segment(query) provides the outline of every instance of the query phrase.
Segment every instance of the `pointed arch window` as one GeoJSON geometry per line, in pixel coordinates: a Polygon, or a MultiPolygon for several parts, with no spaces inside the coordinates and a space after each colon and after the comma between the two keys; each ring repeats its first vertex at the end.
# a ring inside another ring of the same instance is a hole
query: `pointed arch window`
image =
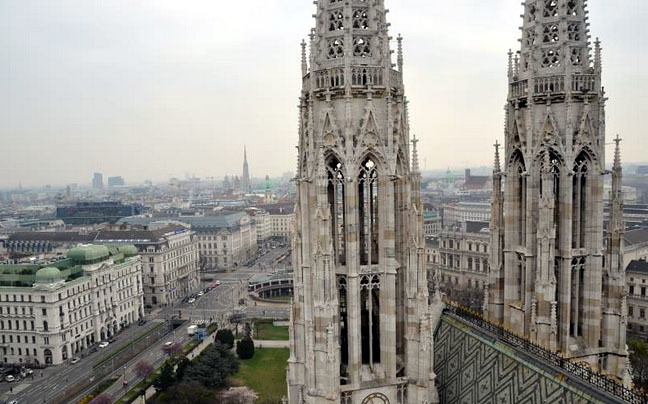
{"type": "Polygon", "coordinates": [[[513,153],[511,167],[512,172],[511,179],[512,192],[511,194],[516,196],[513,202],[514,205],[512,210],[515,214],[515,232],[513,233],[517,238],[517,244],[522,246],[526,245],[526,224],[527,202],[527,179],[526,166],[522,154],[518,149],[513,153]]]}
{"type": "Polygon", "coordinates": [[[568,0],[567,3],[567,15],[570,16],[577,16],[579,13],[579,4],[578,0],[568,0]]]}
{"type": "Polygon", "coordinates": [[[550,24],[545,24],[543,27],[543,43],[554,43],[560,41],[559,27],[557,23],[552,23],[550,24]]]}
{"type": "Polygon", "coordinates": [[[558,155],[552,150],[547,150],[543,156],[541,167],[540,184],[540,196],[550,197],[554,200],[553,213],[553,218],[554,226],[556,230],[555,235],[555,245],[559,250],[561,239],[561,211],[560,207],[561,189],[561,160],[558,155]]]}
{"type": "Polygon", "coordinates": [[[367,9],[354,9],[353,12],[353,29],[360,29],[365,30],[369,29],[369,18],[367,9]]]}
{"type": "Polygon", "coordinates": [[[341,370],[340,374],[341,384],[346,384],[348,380],[347,364],[348,364],[348,307],[347,284],[347,280],[346,276],[340,275],[337,278],[337,283],[339,306],[340,338],[341,370]]]}
{"type": "Polygon", "coordinates": [[[558,0],[545,0],[544,9],[544,17],[554,17],[558,16],[558,0]]]}
{"type": "Polygon", "coordinates": [[[340,38],[337,38],[329,40],[328,45],[328,53],[327,55],[328,59],[335,59],[344,57],[344,41],[340,38]]]}
{"type": "Polygon", "coordinates": [[[329,18],[329,31],[333,31],[342,30],[344,29],[344,16],[342,12],[342,11],[337,10],[330,13],[329,18]]]}
{"type": "Polygon", "coordinates": [[[371,46],[370,41],[368,37],[355,37],[353,40],[353,50],[354,56],[361,57],[372,57],[371,46]]]}
{"type": "Polygon", "coordinates": [[[574,22],[568,24],[568,39],[574,41],[580,41],[581,37],[581,28],[580,23],[576,22],[574,22]]]}
{"type": "Polygon", "coordinates": [[[376,164],[372,158],[368,157],[364,161],[360,169],[358,186],[359,208],[360,248],[360,265],[378,264],[379,259],[378,252],[378,190],[378,176],[376,164]]]}
{"type": "Polygon", "coordinates": [[[586,233],[588,218],[586,212],[587,206],[591,206],[590,195],[588,192],[589,183],[588,178],[591,162],[588,156],[583,152],[575,159],[572,193],[572,205],[573,209],[572,216],[572,248],[586,248],[586,233]]]}
{"type": "Polygon", "coordinates": [[[346,265],[346,236],[345,231],[346,225],[345,202],[345,177],[343,171],[343,166],[336,157],[331,157],[327,165],[328,177],[328,201],[331,212],[331,231],[336,260],[337,265],[346,265]]]}
{"type": "Polygon", "coordinates": [[[362,363],[372,365],[381,361],[380,342],[380,296],[381,280],[379,275],[364,275],[360,281],[361,313],[361,339],[362,363]]]}
{"type": "Polygon", "coordinates": [[[586,261],[585,257],[576,257],[572,259],[571,268],[571,305],[570,328],[570,334],[574,337],[583,336],[583,320],[582,315],[584,307],[585,285],[585,275],[586,261]]]}

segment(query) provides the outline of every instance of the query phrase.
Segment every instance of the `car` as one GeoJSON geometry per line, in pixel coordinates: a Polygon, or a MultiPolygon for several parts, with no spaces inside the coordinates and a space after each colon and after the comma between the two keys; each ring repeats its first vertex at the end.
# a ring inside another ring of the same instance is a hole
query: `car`
{"type": "Polygon", "coordinates": [[[216,286],[220,286],[221,285],[221,281],[219,280],[218,279],[215,283],[216,286]]]}
{"type": "Polygon", "coordinates": [[[196,299],[194,298],[190,298],[187,303],[190,304],[191,304],[195,303],[196,299]]]}
{"type": "Polygon", "coordinates": [[[172,341],[167,341],[164,345],[164,347],[169,347],[173,345],[175,343],[172,341]]]}
{"type": "Polygon", "coordinates": [[[12,375],[7,375],[5,378],[6,381],[9,382],[13,382],[15,381],[15,377],[12,375]]]}
{"type": "Polygon", "coordinates": [[[112,337],[107,341],[110,343],[114,343],[117,339],[116,337],[112,337]]]}
{"type": "Polygon", "coordinates": [[[25,368],[27,369],[24,369],[24,373],[27,375],[29,375],[33,374],[33,370],[29,368],[25,368]]]}
{"type": "Polygon", "coordinates": [[[75,364],[79,362],[80,360],[80,358],[78,357],[73,357],[70,362],[71,364],[75,364]]]}
{"type": "Polygon", "coordinates": [[[104,348],[108,346],[109,344],[109,342],[107,341],[103,341],[99,343],[99,348],[104,348]]]}
{"type": "Polygon", "coordinates": [[[14,400],[9,401],[5,404],[19,404],[19,401],[14,399],[14,400]]]}
{"type": "Polygon", "coordinates": [[[198,294],[198,297],[202,297],[204,294],[201,290],[198,294]]]}

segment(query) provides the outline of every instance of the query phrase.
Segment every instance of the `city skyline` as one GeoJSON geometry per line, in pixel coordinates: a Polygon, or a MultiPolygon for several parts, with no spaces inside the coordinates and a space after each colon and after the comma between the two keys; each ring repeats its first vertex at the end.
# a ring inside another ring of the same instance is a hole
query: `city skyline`
{"type": "MultiPolygon", "coordinates": [[[[203,0],[180,4],[169,1],[129,3],[128,14],[123,13],[125,3],[98,4],[76,1],[59,2],[55,6],[33,1],[0,4],[0,60],[6,60],[0,86],[0,132],[5,153],[0,163],[0,188],[48,184],[89,183],[93,172],[122,176],[132,184],[151,178],[155,181],[190,172],[200,177],[241,173],[244,144],[248,149],[251,173],[256,177],[277,176],[296,167],[295,139],[297,111],[299,43],[309,32],[310,22],[298,17],[314,10],[312,4],[289,0],[272,2],[252,1],[241,4],[216,5],[203,0]]],[[[404,77],[409,96],[412,131],[420,138],[419,152],[428,169],[487,166],[492,159],[490,144],[503,139],[506,51],[520,47],[512,38],[520,37],[515,24],[501,23],[522,12],[519,2],[490,4],[475,0],[465,0],[439,5],[419,0],[406,0],[390,14],[391,36],[404,35],[405,60],[404,77]],[[452,154],[461,147],[464,153],[452,154]]],[[[592,40],[599,36],[603,42],[603,82],[609,93],[607,136],[622,135],[624,162],[641,162],[646,144],[641,138],[640,117],[648,112],[648,107],[634,103],[646,85],[646,74],[639,69],[647,55],[637,51],[648,35],[640,31],[642,18],[648,13],[648,5],[636,0],[625,0],[623,8],[602,0],[591,0],[588,9],[599,16],[591,25],[592,40]]],[[[608,146],[606,160],[611,162],[613,148],[608,146]]]]}

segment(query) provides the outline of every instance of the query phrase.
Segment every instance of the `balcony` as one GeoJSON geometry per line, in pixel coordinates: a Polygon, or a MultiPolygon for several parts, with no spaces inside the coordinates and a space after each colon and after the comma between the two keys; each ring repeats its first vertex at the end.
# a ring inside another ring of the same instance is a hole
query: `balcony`
{"type": "MultiPolygon", "coordinates": [[[[351,86],[354,88],[363,88],[370,87],[383,88],[387,86],[387,80],[392,88],[397,88],[402,86],[402,76],[401,72],[394,70],[389,70],[389,76],[385,77],[385,68],[378,66],[352,66],[350,74],[351,86]]],[[[311,74],[314,74],[314,91],[328,91],[341,90],[345,88],[346,84],[345,67],[333,67],[312,72],[308,75],[304,77],[304,90],[310,90],[310,82],[311,74]]]]}
{"type": "MultiPolygon", "coordinates": [[[[533,79],[533,91],[532,95],[537,96],[547,96],[551,95],[564,94],[568,91],[574,93],[588,93],[597,91],[597,84],[596,75],[592,74],[573,74],[571,77],[571,85],[566,82],[567,77],[564,75],[559,75],[543,77],[537,77],[533,79]]],[[[529,80],[524,79],[512,82],[509,87],[509,99],[525,98],[529,95],[529,80]]]]}

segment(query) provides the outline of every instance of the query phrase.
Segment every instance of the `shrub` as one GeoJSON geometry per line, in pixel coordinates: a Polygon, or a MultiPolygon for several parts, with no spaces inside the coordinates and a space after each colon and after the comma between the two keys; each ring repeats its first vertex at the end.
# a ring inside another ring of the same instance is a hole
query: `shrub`
{"type": "Polygon", "coordinates": [[[234,343],[234,336],[231,330],[227,329],[221,329],[216,333],[215,337],[215,341],[231,349],[233,347],[234,343]]]}
{"type": "Polygon", "coordinates": [[[245,337],[237,342],[236,352],[239,358],[244,360],[251,359],[254,355],[254,344],[253,340],[249,337],[245,337]]]}

